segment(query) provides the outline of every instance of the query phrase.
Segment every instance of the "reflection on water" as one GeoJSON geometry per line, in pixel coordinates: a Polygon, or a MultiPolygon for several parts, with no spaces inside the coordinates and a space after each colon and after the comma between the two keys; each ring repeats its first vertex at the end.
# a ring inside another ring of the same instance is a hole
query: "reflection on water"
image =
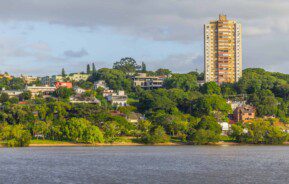
{"type": "Polygon", "coordinates": [[[231,146],[227,147],[215,146],[170,146],[166,147],[140,146],[135,147],[74,147],[28,148],[17,148],[13,149],[3,148],[0,149],[0,183],[97,183],[218,183],[289,183],[289,146],[231,146]]]}

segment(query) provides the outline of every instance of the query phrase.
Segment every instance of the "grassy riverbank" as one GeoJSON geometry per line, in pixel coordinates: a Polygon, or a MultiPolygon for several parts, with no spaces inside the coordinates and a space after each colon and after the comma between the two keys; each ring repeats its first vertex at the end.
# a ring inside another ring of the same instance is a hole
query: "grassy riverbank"
{"type": "MultiPolygon", "coordinates": [[[[62,141],[42,140],[32,140],[30,145],[28,146],[31,147],[82,147],[111,146],[193,146],[193,144],[184,143],[178,142],[172,142],[153,144],[149,144],[130,142],[125,142],[105,143],[87,144],[81,143],[77,143],[62,141]]],[[[262,145],[269,145],[267,144],[247,144],[243,143],[231,142],[219,141],[221,142],[205,144],[211,146],[232,146],[251,145],[257,145],[255,146],[262,145]]],[[[283,142],[285,143],[279,145],[289,146],[289,142],[283,142]]],[[[6,147],[4,143],[0,143],[0,148],[6,147]]]]}
{"type": "MultiPolygon", "coordinates": [[[[77,143],[65,141],[44,140],[32,140],[29,146],[30,147],[58,147],[65,146],[69,147],[69,146],[73,147],[90,146],[138,146],[151,145],[137,142],[135,142],[133,138],[127,137],[120,137],[116,142],[110,143],[99,143],[91,144],[77,143]]],[[[153,145],[164,146],[170,146],[185,145],[184,143],[176,142],[166,142],[168,143],[163,143],[155,144],[153,145]]]]}
{"type": "MultiPolygon", "coordinates": [[[[103,146],[149,146],[174,146],[189,145],[193,145],[191,144],[179,142],[172,142],[153,144],[148,144],[133,142],[132,141],[124,142],[104,143],[87,144],[81,143],[77,143],[65,141],[44,140],[43,140],[32,140],[29,146],[30,147],[84,147],[103,146]]],[[[209,144],[210,145],[239,145],[239,143],[233,142],[227,142],[221,141],[221,142],[209,144]]],[[[0,147],[6,147],[4,142],[0,142],[0,147]]]]}
{"type": "MultiPolygon", "coordinates": [[[[38,139],[34,139],[30,141],[29,147],[82,147],[103,146],[153,146],[174,146],[189,145],[193,145],[189,143],[184,143],[182,142],[178,139],[174,139],[172,138],[170,142],[164,143],[152,144],[148,144],[137,142],[135,137],[119,137],[112,143],[98,143],[92,144],[78,143],[66,141],[46,140],[38,139]]],[[[231,139],[226,136],[225,136],[221,138],[221,141],[214,143],[207,144],[207,145],[218,146],[227,146],[246,145],[253,145],[251,144],[238,143],[231,139]]],[[[6,147],[6,143],[4,142],[0,142],[0,147],[6,147]]],[[[281,145],[289,145],[289,142],[285,142],[281,145]]]]}

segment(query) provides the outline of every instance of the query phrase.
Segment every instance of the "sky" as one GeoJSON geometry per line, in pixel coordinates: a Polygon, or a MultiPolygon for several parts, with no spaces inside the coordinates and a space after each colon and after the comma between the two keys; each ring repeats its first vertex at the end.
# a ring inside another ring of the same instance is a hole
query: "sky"
{"type": "Polygon", "coordinates": [[[112,67],[113,63],[124,57],[133,57],[138,63],[145,62],[149,70],[155,70],[159,68],[167,68],[175,72],[183,73],[197,70],[203,71],[203,25],[211,20],[217,20],[220,13],[226,14],[229,19],[236,20],[242,24],[243,30],[243,67],[260,67],[270,71],[289,73],[289,0],[142,0],[51,0],[47,1],[33,0],[0,0],[0,73],[6,72],[16,75],[24,74],[42,76],[46,75],[59,74],[64,67],[67,73],[85,71],[87,64],[94,62],[97,68],[112,67]]]}

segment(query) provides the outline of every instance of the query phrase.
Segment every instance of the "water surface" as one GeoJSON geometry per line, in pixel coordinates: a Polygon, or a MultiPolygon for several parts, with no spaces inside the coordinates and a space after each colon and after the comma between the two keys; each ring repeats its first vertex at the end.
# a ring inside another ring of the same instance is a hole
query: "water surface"
{"type": "Polygon", "coordinates": [[[156,183],[212,183],[216,184],[227,183],[289,183],[289,146],[228,146],[226,147],[218,146],[135,146],[133,147],[64,147],[34,148],[0,148],[0,183],[39,183],[43,184],[50,183],[156,183]]]}

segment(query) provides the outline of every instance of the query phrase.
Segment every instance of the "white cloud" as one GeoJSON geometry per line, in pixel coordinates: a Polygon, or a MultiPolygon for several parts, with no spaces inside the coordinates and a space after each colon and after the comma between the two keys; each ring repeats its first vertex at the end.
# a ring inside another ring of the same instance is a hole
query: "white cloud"
{"type": "Polygon", "coordinates": [[[246,36],[253,36],[264,35],[269,34],[273,31],[269,28],[251,27],[245,27],[243,30],[243,34],[246,36]]]}
{"type": "Polygon", "coordinates": [[[194,70],[202,71],[203,69],[203,56],[201,55],[189,53],[182,53],[184,54],[180,54],[170,55],[164,59],[160,60],[150,60],[146,61],[146,63],[148,67],[149,70],[156,70],[160,68],[166,68],[171,70],[175,72],[186,73],[194,70]]]}
{"type": "MultiPolygon", "coordinates": [[[[57,24],[74,27],[88,27],[93,30],[99,27],[106,27],[115,31],[115,33],[144,38],[156,41],[168,41],[185,43],[194,43],[202,47],[203,38],[202,33],[204,24],[211,20],[217,19],[218,14],[223,12],[228,15],[228,18],[237,20],[242,23],[244,34],[243,38],[244,66],[264,67],[268,69],[272,68],[276,69],[276,63],[282,63],[287,66],[289,55],[288,43],[289,39],[289,0],[228,0],[184,0],[180,1],[174,0],[147,0],[143,1],[137,0],[60,0],[39,1],[31,0],[10,0],[0,2],[0,21],[5,22],[15,21],[42,22],[57,24]]],[[[37,59],[52,58],[56,63],[66,59],[54,57],[44,45],[35,45],[33,53],[24,49],[25,45],[16,43],[14,47],[13,39],[6,43],[2,42],[0,37],[0,58],[4,57],[28,57],[32,54],[37,59]]],[[[151,62],[153,68],[159,68],[163,65],[178,71],[182,71],[194,69],[192,61],[198,61],[198,66],[202,66],[202,53],[198,53],[198,59],[194,59],[194,52],[175,56],[170,56],[165,60],[151,62]],[[181,61],[179,64],[174,63],[181,61]]],[[[286,70],[280,66],[279,71],[286,70]]]]}
{"type": "Polygon", "coordinates": [[[81,50],[74,51],[72,50],[68,50],[64,52],[64,56],[71,58],[80,58],[89,54],[88,53],[83,47],[81,50]]]}

